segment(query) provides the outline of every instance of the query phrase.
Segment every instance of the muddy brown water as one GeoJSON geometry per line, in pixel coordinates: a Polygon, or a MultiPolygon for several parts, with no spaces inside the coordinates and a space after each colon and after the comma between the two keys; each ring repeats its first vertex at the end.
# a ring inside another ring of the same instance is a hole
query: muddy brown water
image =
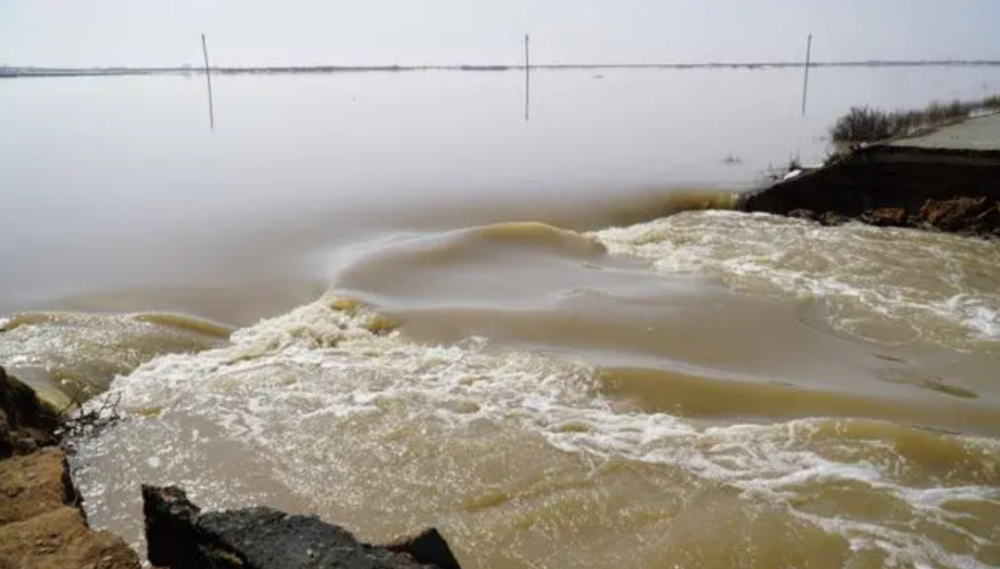
{"type": "Polygon", "coordinates": [[[125,420],[96,437],[76,441],[75,470],[92,524],[119,532],[141,549],[139,483],[179,483],[208,508],[264,504],[338,521],[368,540],[384,540],[433,524],[441,529],[466,567],[972,567],[1000,566],[1000,247],[994,242],[856,225],[824,229],[801,221],[724,211],[734,192],[797,150],[806,161],[823,156],[823,126],[857,100],[900,107],[1000,89],[1000,74],[987,68],[919,70],[820,70],[814,110],[798,118],[798,75],[784,71],[608,71],[600,81],[585,72],[542,73],[533,79],[532,122],[524,123],[518,74],[423,73],[220,79],[216,87],[216,131],[207,128],[201,82],[175,77],[9,81],[1,94],[0,181],[7,213],[0,248],[1,363],[61,403],[109,390],[125,420]]]}

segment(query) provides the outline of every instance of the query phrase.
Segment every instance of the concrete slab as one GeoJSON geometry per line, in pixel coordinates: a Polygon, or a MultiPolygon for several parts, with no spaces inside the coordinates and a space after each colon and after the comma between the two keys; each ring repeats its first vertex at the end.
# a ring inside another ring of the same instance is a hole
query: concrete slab
{"type": "Polygon", "coordinates": [[[902,148],[916,148],[934,150],[998,151],[1000,151],[1000,112],[989,115],[967,120],[958,124],[939,128],[929,134],[896,140],[886,146],[902,148]]]}

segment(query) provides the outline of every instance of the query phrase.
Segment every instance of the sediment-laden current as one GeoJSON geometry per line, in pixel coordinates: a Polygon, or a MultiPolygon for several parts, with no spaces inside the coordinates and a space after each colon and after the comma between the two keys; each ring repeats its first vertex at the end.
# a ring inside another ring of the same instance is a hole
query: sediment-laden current
{"type": "Polygon", "coordinates": [[[531,123],[524,123],[518,74],[350,74],[269,79],[221,77],[215,84],[216,130],[206,129],[200,82],[161,78],[13,82],[2,92],[5,131],[22,133],[0,152],[0,182],[8,211],[0,244],[0,363],[60,406],[98,394],[87,404],[122,416],[113,426],[76,441],[72,464],[91,524],[143,547],[139,484],[179,484],[203,507],[263,505],[325,517],[373,543],[436,525],[468,569],[573,568],[980,568],[1000,566],[1000,244],[927,232],[849,225],[825,228],[804,221],[726,211],[732,193],[803,140],[802,151],[820,155],[826,144],[814,138],[835,114],[860,100],[897,104],[1000,86],[996,72],[970,70],[817,71],[825,107],[800,120],[800,75],[781,71],[711,73],[565,72],[535,75],[531,123]],[[54,139],[71,151],[50,154],[54,139]]]}
{"type": "Polygon", "coordinates": [[[402,235],[358,248],[341,263],[334,288],[317,301],[234,333],[228,345],[194,354],[165,355],[117,378],[110,386],[126,420],[78,446],[77,473],[92,521],[138,541],[138,483],[180,483],[209,506],[264,503],[339,520],[369,539],[385,539],[430,524],[439,526],[469,567],[883,567],[988,567],[1000,563],[1000,382],[996,243],[855,225],[832,229],[768,216],[712,211],[682,213],[641,225],[578,233],[539,223],[508,223],[440,233],[402,235]]]}

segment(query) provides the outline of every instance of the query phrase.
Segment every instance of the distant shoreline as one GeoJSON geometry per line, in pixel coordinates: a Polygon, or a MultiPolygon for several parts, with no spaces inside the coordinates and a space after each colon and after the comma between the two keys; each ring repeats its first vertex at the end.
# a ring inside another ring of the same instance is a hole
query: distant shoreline
{"type": "MultiPolygon", "coordinates": [[[[305,74],[379,72],[449,71],[494,72],[525,70],[525,65],[411,65],[340,66],[317,65],[307,66],[212,67],[210,72],[218,74],[284,74],[301,73],[305,74]]],[[[8,66],[0,68],[0,78],[109,76],[160,75],[196,75],[205,73],[203,67],[87,67],[83,68],[25,67],[8,66]]],[[[803,62],[780,62],[734,63],[709,62],[705,63],[569,64],[539,64],[530,66],[532,70],[601,70],[624,69],[748,69],[753,70],[799,68],[806,66],[803,62]]],[[[944,60],[940,61],[865,61],[819,62],[811,63],[809,67],[857,67],[872,68],[895,67],[945,67],[1000,66],[1000,60],[944,60]]]]}

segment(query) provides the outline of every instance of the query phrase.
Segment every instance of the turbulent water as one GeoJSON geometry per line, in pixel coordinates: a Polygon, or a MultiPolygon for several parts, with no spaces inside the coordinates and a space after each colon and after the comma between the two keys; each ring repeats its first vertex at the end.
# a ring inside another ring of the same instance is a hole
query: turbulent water
{"type": "Polygon", "coordinates": [[[779,218],[716,211],[683,213],[650,223],[581,234],[538,223],[504,224],[393,240],[365,248],[341,269],[340,285],[320,300],[233,334],[230,345],[198,354],[161,357],[112,384],[129,420],[95,439],[81,442],[79,475],[95,521],[135,537],[136,488],[142,482],[178,482],[192,489],[197,499],[218,507],[260,502],[339,520],[371,539],[385,539],[432,524],[441,527],[469,567],[883,567],[988,567],[1000,563],[1000,386],[995,375],[1000,357],[999,296],[995,282],[1000,250],[996,244],[939,235],[853,226],[831,229],[779,218]],[[362,296],[381,313],[352,301],[362,296]]]}
{"type": "MultiPolygon", "coordinates": [[[[579,166],[591,181],[602,169],[561,160],[560,147],[544,167],[533,163],[505,177],[490,163],[456,164],[459,174],[399,163],[407,175],[370,171],[412,189],[455,176],[475,189],[465,193],[327,194],[294,184],[273,202],[301,208],[249,215],[265,201],[248,180],[245,201],[208,195],[189,210],[151,189],[166,213],[137,226],[131,244],[80,234],[101,244],[97,254],[49,249],[44,241],[30,246],[68,260],[79,279],[42,278],[64,269],[9,256],[17,278],[1,284],[21,308],[2,322],[0,361],[62,405],[106,389],[90,406],[116,402],[123,420],[96,436],[75,440],[74,470],[92,524],[115,531],[142,548],[139,483],[175,483],[208,508],[267,504],[340,522],[368,540],[386,540],[433,524],[441,530],[466,568],[670,567],[979,568],[1000,564],[1000,244],[939,234],[851,225],[829,229],[798,220],[726,211],[732,192],[656,190],[646,183],[585,183],[565,177],[579,166]],[[176,240],[160,238],[177,214],[176,240]]],[[[572,151],[609,159],[604,167],[620,175],[651,158],[614,155],[624,138],[611,137],[605,146],[572,151]]],[[[262,175],[299,163],[322,178],[324,160],[348,161],[317,154],[244,165],[262,175]]],[[[542,99],[533,116],[550,143],[574,130],[542,99]]],[[[221,132],[221,170],[252,151],[221,132]]],[[[569,76],[552,82],[587,95],[591,77],[569,76]]],[[[708,178],[721,179],[717,155],[705,155],[708,178]]],[[[616,97],[656,100],[648,93],[626,93],[608,77],[616,97]]],[[[675,162],[636,177],[667,179],[675,162]]],[[[184,159],[197,162],[211,146],[201,141],[184,159]]],[[[643,114],[618,133],[645,132],[643,114]]],[[[431,79],[406,84],[417,101],[431,79]]],[[[511,165],[531,158],[503,145],[511,165]]],[[[309,130],[305,120],[287,127],[289,133],[309,130]]],[[[331,80],[309,89],[345,89],[331,80]]],[[[669,74],[660,94],[674,92],[669,74]]],[[[435,140],[451,145],[447,128],[435,140]]]]}

